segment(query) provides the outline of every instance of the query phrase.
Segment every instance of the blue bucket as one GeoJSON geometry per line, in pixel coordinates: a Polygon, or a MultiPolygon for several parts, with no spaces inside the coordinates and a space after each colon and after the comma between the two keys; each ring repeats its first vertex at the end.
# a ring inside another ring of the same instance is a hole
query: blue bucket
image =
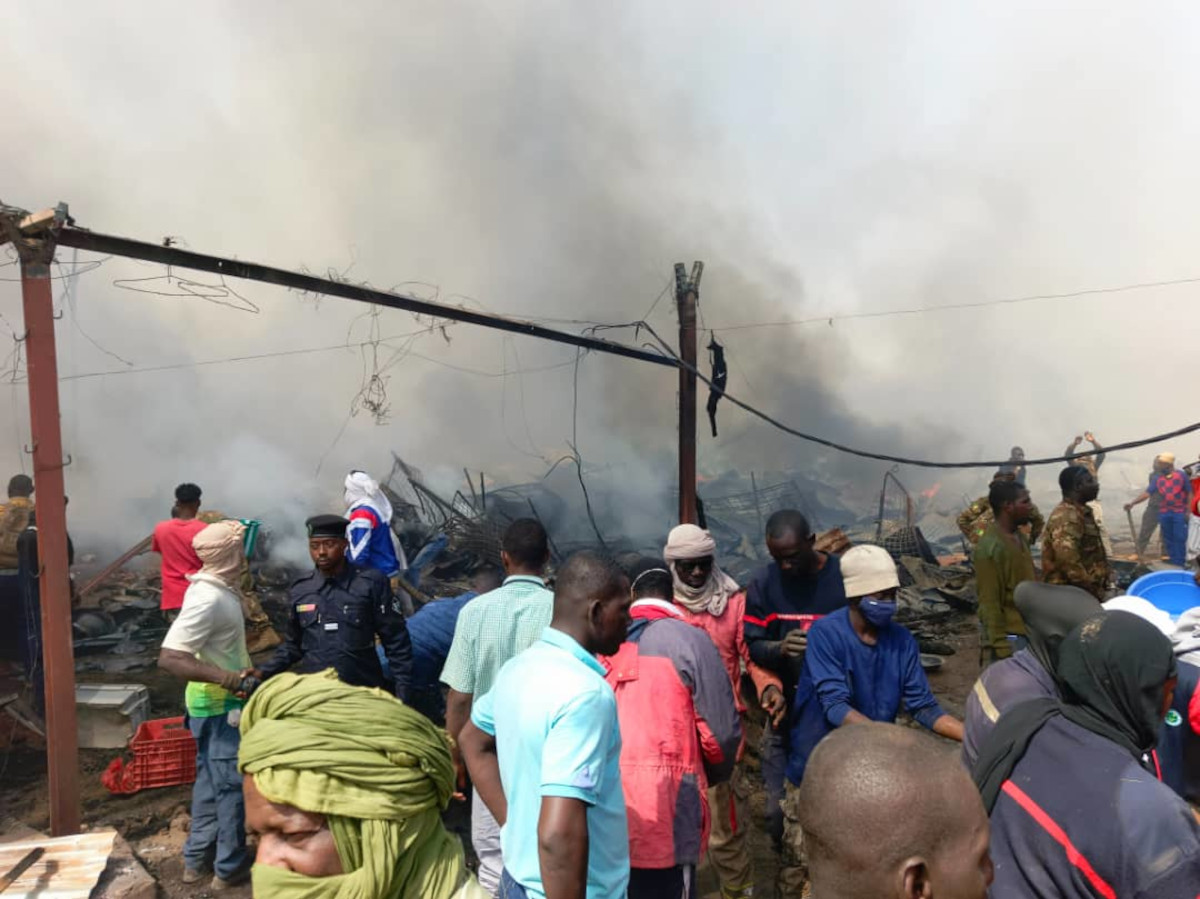
{"type": "Polygon", "coordinates": [[[1126,595],[1141,597],[1176,619],[1185,612],[1200,605],[1200,587],[1196,583],[1194,573],[1190,571],[1178,570],[1165,570],[1146,574],[1130,585],[1126,595]]]}

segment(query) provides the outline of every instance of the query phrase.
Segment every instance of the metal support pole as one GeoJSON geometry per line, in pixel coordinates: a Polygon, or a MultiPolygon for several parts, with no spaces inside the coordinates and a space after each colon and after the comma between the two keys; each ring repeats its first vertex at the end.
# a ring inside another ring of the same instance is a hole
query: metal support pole
{"type": "Polygon", "coordinates": [[[40,575],[39,585],[42,625],[51,832],[56,837],[80,832],[80,813],[75,686],[62,452],[53,305],[49,267],[54,253],[54,231],[46,231],[34,236],[11,235],[20,255],[31,428],[40,575]]]}
{"type": "Polygon", "coordinates": [[[617,343],[592,336],[562,332],[529,322],[428,301],[344,281],[337,281],[248,262],[196,253],[171,246],[147,243],[65,226],[58,235],[58,245],[185,268],[281,286],[293,290],[334,296],[433,317],[446,319],[539,338],[670,367],[676,367],[675,360],[663,354],[617,343]]]}
{"type": "Polygon", "coordinates": [[[703,271],[703,263],[694,262],[691,278],[687,277],[683,263],[675,264],[676,298],[679,321],[680,357],[684,364],[679,371],[679,523],[695,523],[697,519],[696,488],[696,457],[697,379],[693,370],[697,362],[697,343],[696,324],[699,281],[703,271]]]}

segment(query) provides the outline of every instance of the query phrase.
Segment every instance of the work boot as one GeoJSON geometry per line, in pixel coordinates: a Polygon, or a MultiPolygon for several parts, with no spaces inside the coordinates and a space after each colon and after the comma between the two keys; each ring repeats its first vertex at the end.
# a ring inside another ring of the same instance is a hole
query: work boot
{"type": "Polygon", "coordinates": [[[219,892],[237,887],[246,883],[250,880],[252,863],[250,860],[244,866],[225,878],[218,876],[214,876],[211,885],[211,889],[215,892],[219,892]]]}
{"type": "Polygon", "coordinates": [[[185,867],[182,879],[183,884],[191,884],[196,883],[213,873],[210,866],[205,865],[198,868],[185,867]]]}

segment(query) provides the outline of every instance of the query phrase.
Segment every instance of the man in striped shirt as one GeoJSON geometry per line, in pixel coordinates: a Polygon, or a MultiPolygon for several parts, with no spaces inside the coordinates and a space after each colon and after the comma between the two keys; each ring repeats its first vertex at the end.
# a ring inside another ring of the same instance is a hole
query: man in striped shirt
{"type": "MultiPolygon", "coordinates": [[[[510,659],[537,642],[550,623],[553,611],[553,593],[546,588],[543,573],[549,558],[547,534],[540,523],[532,519],[519,519],[510,525],[503,536],[501,558],[507,576],[502,586],[470,602],[460,611],[453,641],[440,678],[449,687],[446,716],[447,730],[455,742],[452,750],[461,788],[465,788],[465,770],[456,742],[470,716],[474,699],[489,692],[501,667],[510,659]]],[[[476,795],[472,807],[472,843],[479,859],[479,884],[495,896],[498,889],[502,867],[499,826],[486,806],[476,795]]]]}

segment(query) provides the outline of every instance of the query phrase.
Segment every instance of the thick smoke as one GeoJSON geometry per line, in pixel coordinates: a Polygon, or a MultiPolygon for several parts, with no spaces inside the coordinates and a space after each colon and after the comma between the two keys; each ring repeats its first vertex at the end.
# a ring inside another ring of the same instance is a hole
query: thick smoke
{"type": "MultiPolygon", "coordinates": [[[[526,1],[494,9],[456,2],[432,6],[220,3],[185,9],[144,2],[112,10],[77,6],[7,9],[0,68],[11,90],[2,128],[0,199],[32,208],[67,200],[82,226],[153,240],[179,235],[193,249],[343,276],[520,316],[603,322],[636,321],[650,310],[678,261],[705,260],[702,319],[729,346],[731,392],[803,429],[855,445],[933,458],[996,457],[1018,442],[1032,454],[1052,454],[1088,426],[1109,440],[1167,430],[1191,417],[1176,398],[1194,333],[1184,306],[1191,287],[843,322],[840,314],[934,306],[1196,275],[1190,225],[1197,137],[1190,116],[1197,12],[1185,6],[1088,17],[1039,9],[804,4],[733,11],[725,4],[655,4],[593,9],[526,1]],[[738,324],[830,318],[833,322],[736,330],[738,324]]],[[[659,531],[671,510],[676,380],[672,371],[591,354],[580,361],[576,410],[571,348],[457,326],[379,347],[390,413],[384,425],[352,402],[375,365],[357,345],[373,333],[364,308],[251,284],[231,285],[261,308],[257,316],[195,298],[129,292],[113,281],[165,275],[163,268],[113,260],[75,280],[58,332],[64,428],[75,534],[111,549],[138,539],[169,508],[171,487],[184,478],[202,483],[210,506],[288,523],[336,506],[347,467],[386,473],[394,450],[448,488],[461,487],[463,466],[505,484],[539,477],[574,441],[598,481],[631,488],[639,503],[605,500],[628,531],[659,531]],[[95,344],[145,369],[314,348],[314,353],[92,378],[77,375],[127,368],[95,344]]],[[[816,450],[722,405],[720,439],[701,438],[701,472],[802,470],[866,494],[887,467],[816,450]]],[[[26,470],[27,407],[21,383],[0,392],[0,420],[12,423],[0,457],[26,470]]],[[[1154,452],[1111,461],[1105,489],[1123,493],[1154,452]]],[[[385,311],[375,324],[384,338],[429,327],[405,314],[385,311]]],[[[0,282],[0,311],[10,323],[21,317],[17,285],[0,282]]],[[[651,324],[673,340],[669,295],[654,307],[651,324]]],[[[949,494],[978,492],[987,473],[951,477],[949,494]]],[[[1053,501],[1051,470],[1033,478],[1044,506],[1053,501]]],[[[905,472],[917,489],[939,475],[905,472]]],[[[632,342],[632,330],[601,333],[632,342]]]]}

